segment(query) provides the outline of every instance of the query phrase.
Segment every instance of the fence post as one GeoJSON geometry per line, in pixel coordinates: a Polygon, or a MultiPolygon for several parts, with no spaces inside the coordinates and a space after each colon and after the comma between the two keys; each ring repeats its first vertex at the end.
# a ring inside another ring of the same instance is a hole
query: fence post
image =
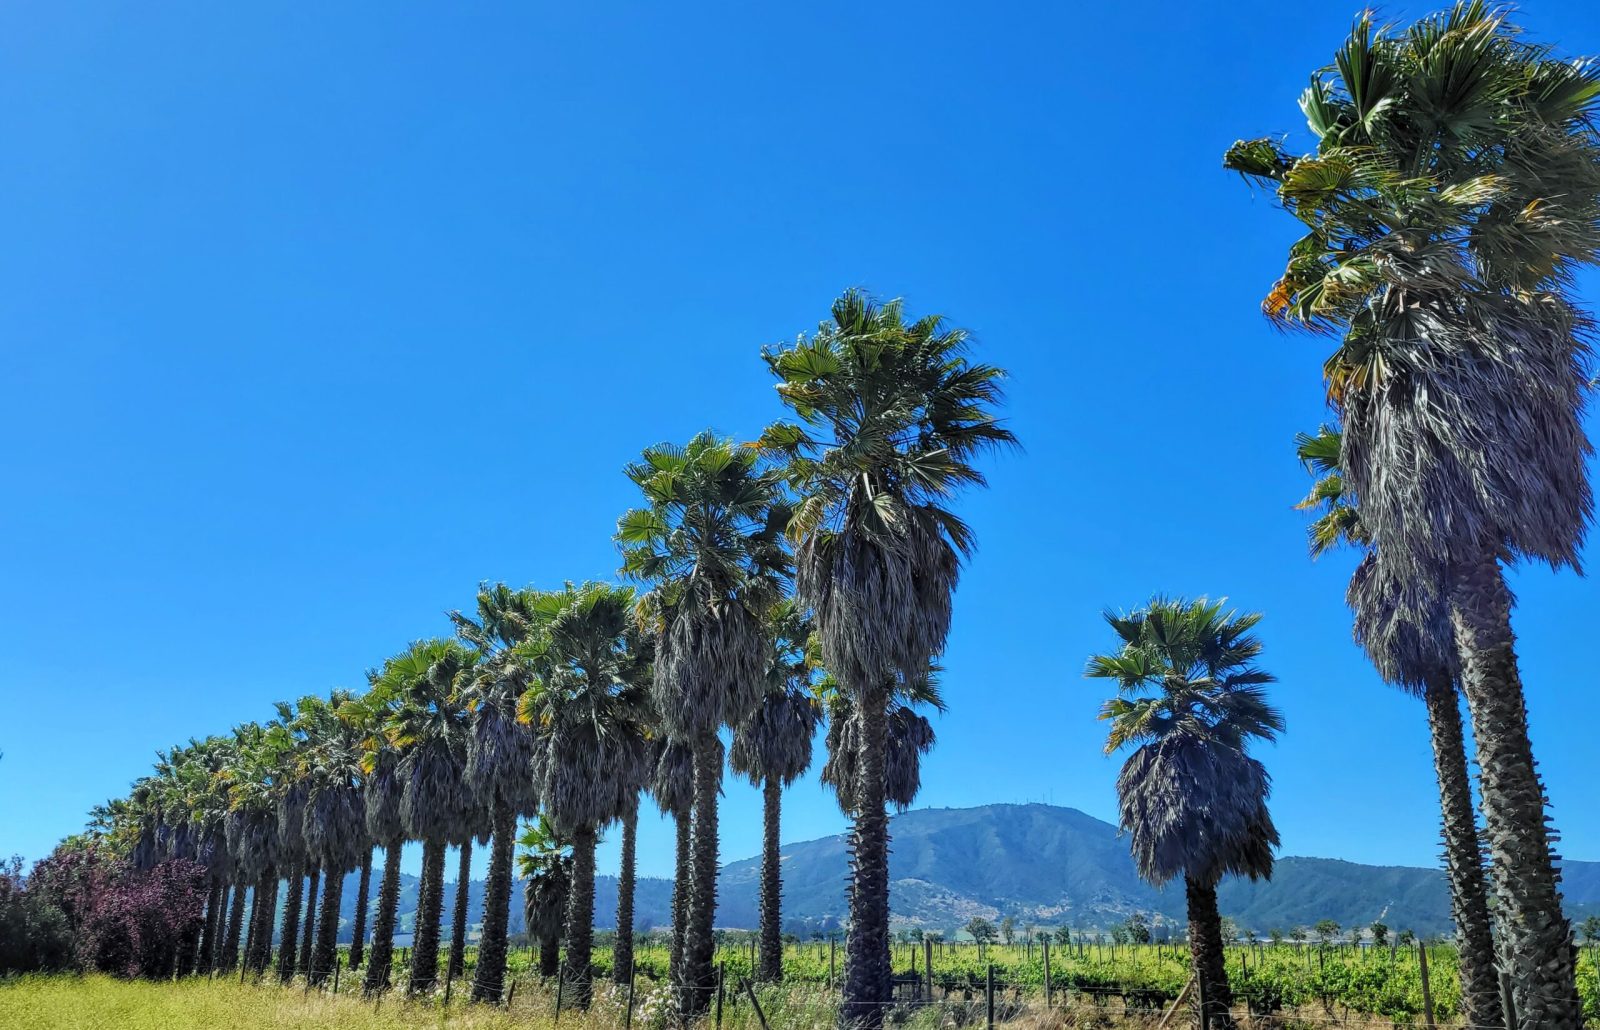
{"type": "Polygon", "coordinates": [[[342,966],[342,956],[336,953],[335,975],[333,982],[333,994],[337,996],[339,987],[340,977],[340,973],[342,966]]]}
{"type": "Polygon", "coordinates": [[[635,996],[636,977],[630,969],[630,971],[624,1030],[631,1030],[631,1023],[634,1006],[635,996]]]}
{"type": "Polygon", "coordinates": [[[1200,975],[1197,970],[1195,980],[1200,1018],[1200,1030],[1210,1030],[1211,1025],[1209,1007],[1205,981],[1205,977],[1200,975]]]}
{"type": "Polygon", "coordinates": [[[743,985],[749,997],[760,1024],[763,1030],[771,1030],[749,979],[743,979],[743,985]]]}
{"type": "Polygon", "coordinates": [[[514,978],[509,987],[504,1003],[506,1008],[509,1010],[515,991],[516,981],[514,978]]]}
{"type": "Polygon", "coordinates": [[[1045,998],[1047,1011],[1052,1007],[1052,988],[1051,977],[1050,946],[1048,936],[1041,940],[1043,961],[1045,998]]]}
{"type": "Polygon", "coordinates": [[[926,997],[929,1003],[932,1003],[934,996],[933,972],[932,968],[933,960],[933,950],[932,941],[925,937],[923,942],[924,950],[924,962],[927,987],[926,997]]]}
{"type": "Polygon", "coordinates": [[[1418,941],[1418,952],[1422,993],[1423,997],[1425,1025],[1431,1030],[1435,1028],[1435,1020],[1433,1003],[1431,993],[1427,955],[1425,943],[1418,941]]]}
{"type": "Polygon", "coordinates": [[[564,971],[558,970],[557,983],[557,990],[555,1002],[555,1008],[554,1021],[558,1023],[561,1012],[563,996],[564,978],[564,971]]]}
{"type": "Polygon", "coordinates": [[[836,939],[831,935],[829,939],[830,944],[829,955],[829,971],[828,986],[831,991],[834,987],[835,981],[836,955],[836,939]]]}
{"type": "Polygon", "coordinates": [[[1518,1026],[1518,1018],[1514,1000],[1511,977],[1509,971],[1501,970],[1499,974],[1500,987],[1505,1025],[1509,1028],[1514,1028],[1518,1026]]]}
{"type": "Polygon", "coordinates": [[[995,1020],[994,979],[994,965],[991,961],[987,966],[986,983],[986,1030],[994,1030],[995,1020]]]}
{"type": "Polygon", "coordinates": [[[717,969],[717,988],[715,1010],[715,1027],[720,1030],[722,1023],[725,989],[725,962],[719,962],[717,969]]]}

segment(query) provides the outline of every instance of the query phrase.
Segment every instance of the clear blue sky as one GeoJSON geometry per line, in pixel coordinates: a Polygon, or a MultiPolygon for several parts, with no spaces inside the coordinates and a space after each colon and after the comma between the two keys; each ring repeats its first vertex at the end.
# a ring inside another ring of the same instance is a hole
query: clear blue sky
{"type": "MultiPolygon", "coordinates": [[[[1027,450],[993,462],[992,489],[962,502],[982,545],[962,583],[947,660],[949,701],[919,803],[941,807],[1043,799],[1113,819],[1116,763],[1100,754],[1102,686],[1079,677],[1086,654],[1109,643],[1097,613],[1162,592],[1221,595],[1268,614],[1261,630],[1290,731],[1267,759],[1286,853],[1429,865],[1437,854],[1436,804],[1422,706],[1381,685],[1350,641],[1342,595],[1349,559],[1306,560],[1291,436],[1324,418],[1318,372],[1324,344],[1275,334],[1256,312],[1294,231],[1289,219],[1218,166],[1235,137],[1303,129],[1295,103],[1310,70],[1330,59],[1357,3],[1041,4],[1007,14],[973,4],[439,6],[10,3],[0,13],[0,321],[6,475],[0,489],[0,851],[35,858],[148,767],[155,748],[268,715],[271,700],[348,685],[410,639],[447,631],[443,610],[468,604],[481,578],[542,586],[613,573],[613,522],[636,498],[619,469],[644,446],[709,427],[748,439],[780,412],[757,348],[815,327],[840,289],[857,284],[974,330],[983,357],[1011,370],[1009,417],[1027,450]]],[[[1570,642],[1590,628],[1596,594],[1584,579],[1532,569],[1516,576],[1517,622],[1537,750],[1568,855],[1600,860],[1593,754],[1592,665],[1570,642]]],[[[1528,3],[1524,24],[1569,52],[1600,52],[1600,27],[1587,0],[1528,3]]],[[[846,825],[813,776],[787,795],[785,839],[825,836],[846,825]]],[[[730,781],[723,824],[726,859],[759,849],[759,793],[730,781]]],[[[651,815],[641,831],[641,870],[670,870],[670,831],[651,815]]]]}

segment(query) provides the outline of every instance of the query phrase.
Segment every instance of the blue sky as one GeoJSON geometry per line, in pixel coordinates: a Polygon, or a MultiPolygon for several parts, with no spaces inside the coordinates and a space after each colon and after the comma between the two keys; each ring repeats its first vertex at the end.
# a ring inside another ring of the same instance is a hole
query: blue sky
{"type": "MultiPolygon", "coordinates": [[[[1256,312],[1294,228],[1218,162],[1235,137],[1302,130],[1295,101],[1310,71],[1330,58],[1357,4],[1217,4],[1037,5],[1008,13],[972,4],[651,5],[285,6],[8,4],[0,13],[1,314],[6,474],[0,485],[0,851],[35,858],[148,767],[156,748],[270,714],[270,701],[350,685],[412,638],[441,633],[483,578],[545,586],[614,572],[614,519],[636,499],[620,470],[643,446],[710,428],[747,439],[781,412],[757,350],[816,326],[839,290],[856,284],[972,329],[981,357],[1011,370],[1009,417],[1026,450],[991,463],[992,489],[961,502],[982,543],[962,581],[946,663],[948,702],[919,803],[938,807],[1042,799],[1113,819],[1116,762],[1101,756],[1100,685],[1080,678],[1085,656],[1110,644],[1098,611],[1167,593],[1223,595],[1268,615],[1260,628],[1289,733],[1266,753],[1285,853],[1431,865],[1438,851],[1436,803],[1422,706],[1379,683],[1351,642],[1341,595],[1350,559],[1306,560],[1291,437],[1322,419],[1319,342],[1276,334],[1256,312]]],[[[1517,573],[1520,646],[1537,750],[1568,856],[1600,860],[1589,720],[1592,668],[1570,641],[1588,628],[1595,594],[1576,574],[1517,573]]],[[[1578,0],[1528,4],[1522,23],[1569,52],[1600,52],[1600,25],[1578,0]]],[[[787,795],[785,839],[839,833],[846,823],[811,776],[787,795]]],[[[730,780],[722,823],[725,858],[759,849],[759,793],[730,780]]],[[[641,871],[670,871],[671,831],[650,815],[641,829],[641,871]]]]}

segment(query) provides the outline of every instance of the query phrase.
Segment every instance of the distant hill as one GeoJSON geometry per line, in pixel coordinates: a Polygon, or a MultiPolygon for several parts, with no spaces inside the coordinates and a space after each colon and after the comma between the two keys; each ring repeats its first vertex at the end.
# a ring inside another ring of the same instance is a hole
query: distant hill
{"type": "MultiPolygon", "coordinates": [[[[896,925],[953,930],[977,914],[994,920],[1009,915],[1027,925],[1103,928],[1141,911],[1160,925],[1185,919],[1181,883],[1159,891],[1137,878],[1125,841],[1114,826],[1072,808],[1002,804],[963,809],[921,809],[895,816],[891,823],[891,907],[896,925]]],[[[1427,935],[1451,930],[1447,888],[1441,870],[1370,866],[1337,859],[1280,857],[1272,882],[1227,879],[1219,891],[1220,909],[1244,928],[1265,932],[1332,919],[1348,927],[1381,919],[1390,926],[1427,935]]],[[[789,929],[802,933],[838,927],[846,914],[846,838],[838,836],[784,846],[784,916],[789,929]]],[[[760,862],[752,857],[723,867],[717,925],[731,929],[756,926],[760,862]]],[[[1562,872],[1570,915],[1600,909],[1600,863],[1567,861],[1562,872]]],[[[670,924],[670,880],[641,878],[636,889],[636,927],[641,930],[670,924]]],[[[610,926],[616,903],[616,878],[597,877],[596,920],[602,929],[610,926]]],[[[417,895],[414,877],[402,877],[401,927],[409,929],[417,895]]],[[[483,883],[470,884],[469,923],[481,922],[483,883]]],[[[522,932],[520,883],[512,908],[512,933],[522,932]]],[[[344,891],[346,926],[353,913],[355,886],[352,878],[344,891]]],[[[446,888],[446,922],[454,899],[454,884],[446,888]]]]}

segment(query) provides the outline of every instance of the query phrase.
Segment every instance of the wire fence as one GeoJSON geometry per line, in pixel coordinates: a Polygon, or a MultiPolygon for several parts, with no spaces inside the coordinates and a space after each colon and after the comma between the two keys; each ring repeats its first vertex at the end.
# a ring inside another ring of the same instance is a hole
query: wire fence
{"type": "MultiPolygon", "coordinates": [[[[444,969],[426,982],[413,977],[410,948],[395,949],[385,978],[373,976],[370,966],[351,968],[342,949],[331,968],[296,968],[288,987],[374,1005],[429,1005],[444,1010],[473,1000],[531,1017],[544,1016],[557,1023],[581,1009],[622,1030],[684,1030],[805,1030],[836,1025],[841,999],[837,982],[759,984],[725,960],[716,963],[715,983],[693,989],[669,983],[654,970],[637,968],[620,980],[604,975],[543,977],[532,963],[486,982],[471,951],[454,977],[444,969]]],[[[978,978],[968,968],[954,973],[925,964],[895,973],[889,998],[871,1004],[884,1008],[884,1023],[927,1030],[959,1030],[1003,1024],[1016,1027],[1113,1026],[1175,1027],[1197,1025],[1202,1003],[1192,978],[1177,992],[1139,982],[1086,982],[1048,970],[1043,979],[1003,975],[992,962],[978,978]]],[[[1361,1011],[1328,996],[1311,1005],[1288,1005],[1280,992],[1245,985],[1235,989],[1232,1006],[1205,1005],[1208,1027],[1284,1028],[1473,1028],[1473,1024],[1447,1019],[1431,1002],[1423,1013],[1361,1011]]],[[[261,964],[209,971],[210,978],[236,975],[241,982],[279,983],[276,951],[261,964]]],[[[1426,950],[1417,957],[1426,970],[1426,950]]]]}

